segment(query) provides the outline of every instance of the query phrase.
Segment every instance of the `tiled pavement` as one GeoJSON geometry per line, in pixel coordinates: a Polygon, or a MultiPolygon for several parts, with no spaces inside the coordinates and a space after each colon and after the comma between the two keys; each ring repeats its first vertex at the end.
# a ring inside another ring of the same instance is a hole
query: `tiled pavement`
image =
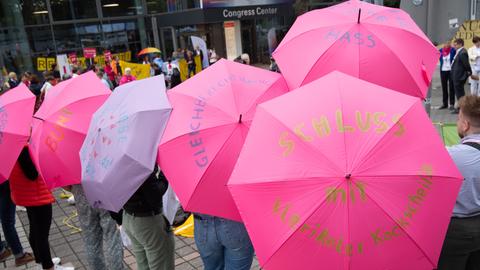
{"type": "MultiPolygon", "coordinates": [[[[52,252],[52,257],[60,257],[63,263],[72,263],[76,270],[84,270],[89,269],[86,260],[86,255],[80,233],[77,228],[79,227],[78,218],[76,215],[76,211],[74,206],[68,204],[66,200],[58,199],[60,192],[56,190],[55,194],[58,201],[53,207],[53,219],[50,234],[50,241],[52,252]]],[[[194,242],[194,238],[175,237],[175,270],[185,270],[202,269],[202,262],[194,242]]],[[[29,225],[26,212],[17,211],[17,221],[16,226],[21,242],[27,251],[31,251],[28,243],[27,234],[29,225]]],[[[26,266],[15,268],[13,258],[10,258],[4,265],[0,264],[0,270],[4,268],[9,269],[36,269],[36,265],[32,263],[26,266]]],[[[124,256],[125,264],[131,269],[136,270],[135,258],[129,250],[125,249],[124,256]]],[[[258,264],[255,259],[254,265],[251,269],[259,269],[258,264]]],[[[2,232],[2,241],[4,239],[2,232]]]]}
{"type": "MultiPolygon", "coordinates": [[[[70,262],[79,270],[84,270],[88,269],[86,261],[86,254],[83,248],[83,244],[80,233],[74,228],[79,226],[74,207],[70,205],[64,200],[59,199],[53,209],[53,222],[51,230],[50,241],[53,255],[60,257],[64,263],[70,262]],[[74,225],[69,227],[66,224],[74,225]]],[[[175,269],[179,270],[202,269],[202,263],[198,253],[193,239],[189,238],[175,237],[175,269]]],[[[455,122],[456,116],[449,114],[448,110],[439,111],[433,108],[441,105],[441,90],[438,70],[434,75],[432,87],[432,104],[431,117],[433,122],[455,122]]],[[[17,229],[23,246],[30,251],[26,233],[28,229],[28,220],[25,212],[18,212],[17,225],[17,229]]],[[[0,264],[0,269],[35,269],[35,264],[30,264],[26,266],[19,268],[14,267],[13,259],[10,258],[4,265],[0,264]]],[[[136,269],[135,262],[135,258],[129,250],[125,250],[124,256],[124,260],[130,269],[136,269]]],[[[254,265],[251,269],[259,269],[258,263],[255,259],[254,265]]],[[[56,192],[57,198],[59,193],[60,192],[56,192]]]]}

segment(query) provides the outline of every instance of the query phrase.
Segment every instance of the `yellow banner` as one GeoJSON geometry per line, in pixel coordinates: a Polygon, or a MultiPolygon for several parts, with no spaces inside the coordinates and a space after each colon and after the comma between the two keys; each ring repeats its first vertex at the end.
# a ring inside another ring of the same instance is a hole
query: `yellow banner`
{"type": "MultiPolygon", "coordinates": [[[[178,64],[182,82],[186,80],[188,75],[188,67],[187,63],[185,59],[182,59],[178,61],[178,64]]],[[[194,57],[194,58],[196,65],[195,75],[196,74],[198,74],[201,70],[202,72],[202,62],[199,55],[198,57],[198,55],[194,57]]]]}
{"type": "Polygon", "coordinates": [[[37,70],[40,71],[46,71],[47,69],[47,59],[43,57],[38,57],[37,60],[37,70]]]}
{"type": "Polygon", "coordinates": [[[461,38],[463,39],[465,43],[464,47],[468,49],[469,48],[473,46],[473,44],[472,40],[474,36],[480,36],[480,20],[468,20],[470,21],[465,21],[461,26],[456,34],[454,39],[461,38]]]}
{"type": "Polygon", "coordinates": [[[131,69],[132,73],[131,74],[136,77],[137,80],[144,79],[150,77],[150,65],[146,64],[136,64],[128,62],[123,61],[119,60],[120,64],[123,73],[127,67],[131,69]]]}
{"type": "MultiPolygon", "coordinates": [[[[118,56],[119,58],[119,60],[126,61],[131,61],[131,52],[129,51],[121,53],[113,54],[112,55],[112,59],[114,56],[118,56]]],[[[104,66],[105,64],[105,59],[104,55],[99,55],[94,58],[95,63],[99,65],[104,66]]],[[[81,67],[85,68],[87,67],[86,63],[87,63],[85,58],[83,57],[78,57],[77,60],[79,64],[81,67]]]]}

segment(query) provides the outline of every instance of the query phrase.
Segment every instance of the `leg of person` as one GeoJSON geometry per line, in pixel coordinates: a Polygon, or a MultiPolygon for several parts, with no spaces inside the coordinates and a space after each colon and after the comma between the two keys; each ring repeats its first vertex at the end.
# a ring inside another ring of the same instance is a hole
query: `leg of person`
{"type": "Polygon", "coordinates": [[[453,81],[451,77],[451,73],[452,72],[448,71],[448,76],[447,74],[448,82],[449,100],[451,108],[453,108],[455,105],[455,91],[453,81]]]}
{"type": "Polygon", "coordinates": [[[441,83],[443,97],[442,102],[443,100],[442,107],[448,107],[448,71],[440,71],[441,83]]]}
{"type": "Polygon", "coordinates": [[[138,270],[149,270],[148,262],[145,250],[141,243],[137,238],[135,227],[137,226],[136,221],[137,218],[128,214],[124,210],[123,219],[123,227],[126,233],[130,239],[132,243],[132,250],[135,256],[138,270]]]}
{"type": "Polygon", "coordinates": [[[15,217],[16,207],[12,200],[11,201],[9,184],[10,183],[6,182],[0,186],[0,219],[2,223],[2,226],[5,237],[15,257],[15,265],[18,267],[26,264],[34,260],[33,256],[29,253],[25,253],[19,239],[17,231],[15,227],[15,217]]]}
{"type": "Polygon", "coordinates": [[[438,270],[462,270],[466,269],[470,254],[477,249],[475,241],[475,235],[472,235],[472,229],[477,230],[479,228],[471,228],[475,221],[469,218],[467,219],[452,218],[448,228],[446,237],[443,246],[438,264],[438,270]]]}
{"type": "Polygon", "coordinates": [[[50,234],[50,227],[52,224],[52,204],[48,204],[40,206],[27,207],[27,213],[29,213],[30,230],[33,226],[33,235],[36,252],[34,249],[35,261],[42,264],[43,269],[49,269],[53,267],[52,256],[50,253],[50,246],[48,242],[48,237],[50,234]]]}
{"type": "Polygon", "coordinates": [[[100,222],[100,218],[96,209],[93,209],[89,204],[86,198],[81,185],[74,185],[72,188],[72,192],[75,198],[76,203],[75,206],[77,210],[80,227],[82,231],[81,235],[84,243],[89,269],[96,270],[103,270],[107,269],[103,252],[103,241],[102,228],[100,222]]]}
{"type": "MultiPolygon", "coordinates": [[[[478,81],[474,80],[470,78],[469,80],[470,84],[470,92],[473,96],[477,91],[478,87],[478,81]]],[[[473,68],[472,71],[472,75],[478,75],[478,74],[473,68]]]]}
{"type": "Polygon", "coordinates": [[[30,222],[30,226],[35,226],[35,241],[37,249],[37,254],[35,254],[36,260],[38,259],[41,262],[43,269],[51,269],[54,265],[51,256],[49,242],[49,233],[51,225],[52,217],[52,204],[47,204],[47,205],[31,207],[27,207],[27,213],[29,210],[32,214],[33,220],[29,220],[30,222]]]}
{"type": "Polygon", "coordinates": [[[28,239],[33,252],[35,259],[36,264],[41,264],[41,263],[37,239],[38,230],[38,226],[33,225],[37,222],[36,220],[35,209],[32,207],[26,207],[28,220],[29,222],[29,234],[28,239]]]}
{"type": "Polygon", "coordinates": [[[174,269],[174,243],[173,234],[170,229],[169,225],[162,214],[148,217],[140,217],[136,219],[135,233],[138,237],[137,240],[139,240],[145,250],[149,267],[152,270],[169,270],[174,269]]]}
{"type": "Polygon", "coordinates": [[[121,270],[125,269],[123,261],[123,244],[120,235],[119,231],[117,228],[116,223],[111,217],[109,212],[104,210],[99,209],[100,221],[103,234],[103,238],[105,246],[107,253],[106,259],[107,269],[112,270],[121,270]]]}
{"type": "MultiPolygon", "coordinates": [[[[6,224],[9,217],[8,217],[10,213],[8,204],[9,204],[8,200],[10,199],[10,194],[5,185],[8,185],[8,182],[6,182],[0,185],[0,220],[2,224],[4,234],[7,241],[8,243],[7,233],[10,228],[5,228],[10,226],[6,224]]],[[[8,248],[6,242],[2,242],[1,236],[0,238],[0,262],[4,262],[6,259],[12,255],[12,251],[8,248]]],[[[15,233],[16,235],[16,231],[15,229],[15,233]]]]}
{"type": "Polygon", "coordinates": [[[219,229],[217,232],[222,243],[225,247],[225,270],[249,270],[253,262],[254,254],[254,249],[247,232],[245,226],[241,223],[229,220],[218,218],[217,220],[219,229]]]}
{"type": "Polygon", "coordinates": [[[466,270],[480,270],[480,250],[478,250],[475,252],[470,254],[469,258],[468,258],[466,270]]]}
{"type": "Polygon", "coordinates": [[[204,270],[224,270],[225,266],[224,255],[224,248],[217,237],[216,226],[215,222],[214,217],[204,215],[200,216],[195,215],[194,224],[195,228],[194,232],[195,242],[199,251],[202,260],[204,265],[204,270]]]}

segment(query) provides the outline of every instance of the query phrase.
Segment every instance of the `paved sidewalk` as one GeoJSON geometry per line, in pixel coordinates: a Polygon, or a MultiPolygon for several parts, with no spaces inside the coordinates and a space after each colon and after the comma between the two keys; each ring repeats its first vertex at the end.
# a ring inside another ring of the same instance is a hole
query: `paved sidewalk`
{"type": "MultiPolygon", "coordinates": [[[[50,234],[50,241],[52,252],[52,257],[60,257],[63,263],[72,263],[76,270],[89,270],[86,259],[86,255],[80,233],[78,229],[79,225],[75,207],[67,203],[67,201],[59,198],[60,191],[56,191],[55,196],[58,200],[53,207],[53,219],[50,234]]],[[[203,269],[203,265],[194,242],[194,238],[175,237],[175,269],[180,270],[203,269]]],[[[16,226],[22,244],[27,251],[31,252],[27,237],[29,225],[26,212],[17,211],[17,221],[16,226]]],[[[30,263],[29,265],[18,268],[14,267],[14,261],[12,257],[5,263],[0,265],[0,269],[36,269],[36,264],[30,263]]],[[[124,256],[125,264],[131,269],[136,270],[136,265],[135,258],[129,250],[125,249],[124,256]]],[[[252,269],[259,269],[258,262],[255,261],[252,269]]],[[[2,231],[2,241],[4,239],[2,231]]]]}

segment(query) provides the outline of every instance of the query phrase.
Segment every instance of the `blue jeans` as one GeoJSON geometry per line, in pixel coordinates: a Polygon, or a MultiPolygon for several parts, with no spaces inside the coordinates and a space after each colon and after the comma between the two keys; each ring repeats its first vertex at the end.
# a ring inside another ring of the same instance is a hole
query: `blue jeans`
{"type": "MultiPolygon", "coordinates": [[[[15,226],[15,213],[16,207],[11,199],[10,192],[9,181],[0,184],[0,220],[2,224],[2,228],[7,242],[12,250],[13,254],[17,257],[22,256],[24,253],[23,248],[20,242],[15,226]]],[[[3,243],[0,238],[0,251],[2,251],[6,248],[4,242],[3,243]]]]}
{"type": "Polygon", "coordinates": [[[195,215],[195,241],[204,265],[204,270],[249,270],[253,262],[254,250],[247,232],[243,224],[241,223],[225,219],[206,215],[195,215]]]}

